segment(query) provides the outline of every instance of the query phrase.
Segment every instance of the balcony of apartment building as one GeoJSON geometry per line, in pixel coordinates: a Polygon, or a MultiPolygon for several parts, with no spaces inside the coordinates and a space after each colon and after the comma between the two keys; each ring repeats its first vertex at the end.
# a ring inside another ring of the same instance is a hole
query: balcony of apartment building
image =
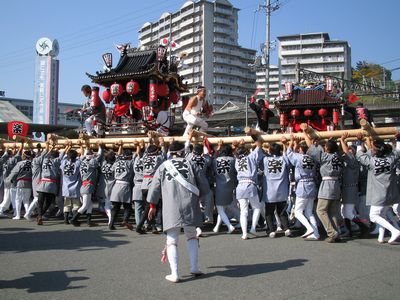
{"type": "Polygon", "coordinates": [[[295,59],[281,59],[281,61],[280,62],[282,66],[293,65],[294,65],[300,60],[297,58],[293,58],[295,59]]]}
{"type": "Polygon", "coordinates": [[[201,71],[201,67],[199,66],[194,65],[189,67],[188,67],[180,71],[179,70],[179,75],[183,76],[192,75],[198,73],[202,72],[201,71]]]}
{"type": "Polygon", "coordinates": [[[222,8],[224,7],[215,6],[214,12],[220,14],[228,15],[232,15],[232,9],[222,8]]]}
{"type": "Polygon", "coordinates": [[[280,56],[284,56],[297,55],[301,55],[301,50],[299,49],[289,49],[281,48],[280,52],[280,56]]]}
{"type": "Polygon", "coordinates": [[[187,29],[183,30],[180,34],[180,38],[182,38],[186,36],[194,33],[195,32],[195,28],[194,27],[190,27],[187,29]]]}
{"type": "Polygon", "coordinates": [[[229,36],[233,35],[233,31],[229,27],[225,27],[217,25],[215,25],[214,28],[214,33],[225,34],[229,36]]]}
{"type": "Polygon", "coordinates": [[[214,57],[214,58],[213,62],[216,63],[231,65],[232,64],[232,60],[230,59],[219,57],[214,57]]]}
{"type": "Polygon", "coordinates": [[[217,23],[226,25],[228,23],[234,23],[232,22],[234,21],[229,18],[223,18],[218,16],[214,16],[214,23],[217,23]]]}
{"type": "Polygon", "coordinates": [[[300,40],[300,44],[305,45],[316,44],[320,44],[324,43],[324,39],[322,38],[316,38],[312,39],[302,39],[300,40]]]}
{"type": "Polygon", "coordinates": [[[336,52],[341,53],[345,51],[343,46],[334,46],[332,47],[324,47],[322,50],[323,53],[334,53],[336,52]]]}
{"type": "Polygon", "coordinates": [[[323,58],[323,62],[326,63],[331,63],[344,62],[345,60],[343,56],[324,56],[323,58]]]}
{"type": "Polygon", "coordinates": [[[168,37],[170,33],[170,29],[169,26],[167,27],[162,27],[158,33],[159,37],[168,37]]]}
{"type": "Polygon", "coordinates": [[[180,27],[182,28],[186,26],[193,25],[201,20],[200,16],[195,16],[197,17],[193,17],[186,19],[188,20],[183,21],[180,23],[180,27]]]}
{"type": "Polygon", "coordinates": [[[185,59],[185,64],[189,65],[192,64],[200,63],[201,59],[199,54],[198,56],[197,52],[196,55],[192,57],[185,59]]]}
{"type": "Polygon", "coordinates": [[[321,47],[306,47],[301,49],[301,54],[318,54],[323,52],[321,47]]]}
{"type": "Polygon", "coordinates": [[[219,43],[231,45],[233,43],[230,39],[218,37],[214,37],[214,43],[219,43]]]}
{"type": "Polygon", "coordinates": [[[344,66],[325,66],[321,69],[323,69],[323,72],[344,72],[345,70],[344,66]]]}
{"type": "Polygon", "coordinates": [[[283,69],[281,70],[281,74],[285,75],[290,74],[294,74],[296,73],[296,69],[294,68],[291,68],[287,69],[283,69]]]}
{"type": "Polygon", "coordinates": [[[139,35],[139,39],[146,38],[147,36],[148,35],[152,33],[152,29],[151,26],[145,29],[140,31],[139,35]]]}
{"type": "Polygon", "coordinates": [[[194,7],[192,6],[191,8],[187,9],[186,9],[183,11],[181,11],[180,16],[180,18],[184,18],[184,17],[192,15],[195,11],[194,7]]]}
{"type": "Polygon", "coordinates": [[[152,37],[150,35],[148,38],[142,39],[140,41],[141,45],[145,45],[151,42],[152,41],[152,37]]]}
{"type": "MultiPolygon", "coordinates": [[[[181,48],[179,52],[184,52],[184,50],[182,51],[181,49],[188,45],[190,45],[194,43],[195,42],[193,37],[190,37],[185,39],[181,41],[180,40],[179,46],[180,44],[181,48]]],[[[176,35],[172,36],[175,37],[175,36],[176,35]]]]}
{"type": "Polygon", "coordinates": [[[228,48],[226,48],[222,46],[214,45],[213,50],[213,52],[223,54],[230,54],[230,49],[228,48]]]}

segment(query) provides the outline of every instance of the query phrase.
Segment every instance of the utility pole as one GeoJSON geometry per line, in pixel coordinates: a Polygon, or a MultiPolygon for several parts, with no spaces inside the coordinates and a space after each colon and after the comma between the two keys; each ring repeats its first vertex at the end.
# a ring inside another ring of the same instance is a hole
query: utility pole
{"type": "Polygon", "coordinates": [[[270,50],[271,46],[270,37],[270,20],[271,12],[273,12],[279,9],[279,0],[274,1],[271,5],[271,0],[265,0],[265,4],[263,5],[259,5],[258,10],[263,9],[266,11],[266,40],[263,52],[265,61],[265,77],[266,81],[265,86],[265,95],[266,101],[269,100],[269,80],[270,50]]]}

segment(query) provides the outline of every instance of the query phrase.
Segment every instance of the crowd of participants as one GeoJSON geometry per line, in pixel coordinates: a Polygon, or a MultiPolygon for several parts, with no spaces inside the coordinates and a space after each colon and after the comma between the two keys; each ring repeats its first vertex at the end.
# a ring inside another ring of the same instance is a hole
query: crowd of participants
{"type": "MultiPolygon", "coordinates": [[[[201,210],[184,212],[188,214],[199,213],[191,219],[202,218],[196,229],[197,237],[201,236],[203,227],[210,223],[214,232],[222,231],[221,225],[225,223],[228,233],[241,230],[241,239],[246,240],[265,231],[269,238],[300,235],[305,241],[321,240],[320,229],[324,228],[323,235],[329,243],[339,242],[343,237],[367,237],[371,234],[378,234],[378,243],[385,243],[385,230],[391,233],[387,243],[396,243],[400,236],[399,222],[399,176],[398,172],[400,153],[394,145],[362,136],[356,142],[348,143],[346,133],[338,141],[330,140],[323,142],[313,140],[304,132],[304,141],[293,138],[270,144],[257,141],[250,147],[240,140],[228,145],[221,142],[213,148],[205,139],[204,144],[194,143],[190,132],[180,155],[186,159],[174,163],[167,171],[167,179],[176,181],[196,195],[200,190],[199,201],[201,210]],[[195,186],[187,183],[188,167],[199,176],[195,186]]],[[[83,220],[89,226],[93,226],[92,214],[95,206],[98,212],[106,214],[109,230],[115,230],[117,224],[144,235],[148,230],[154,233],[162,232],[168,215],[175,213],[162,203],[169,194],[159,194],[160,180],[153,180],[157,169],[172,157],[169,146],[173,141],[167,142],[150,134],[150,143],[146,144],[143,140],[128,148],[120,140],[113,149],[107,149],[99,142],[93,150],[88,142],[82,141],[75,150],[69,141],[64,148],[49,140],[44,148],[22,143],[20,147],[1,148],[0,168],[1,172],[0,216],[19,220],[23,218],[43,226],[50,208],[58,208],[57,216],[62,216],[66,225],[80,226],[83,220]],[[123,211],[122,220],[119,215],[122,207],[123,211]]]]}

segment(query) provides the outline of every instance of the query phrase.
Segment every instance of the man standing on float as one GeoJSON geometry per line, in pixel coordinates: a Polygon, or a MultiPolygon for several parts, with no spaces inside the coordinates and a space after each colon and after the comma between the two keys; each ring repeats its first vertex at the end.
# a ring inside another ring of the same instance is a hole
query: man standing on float
{"type": "Polygon", "coordinates": [[[207,102],[205,98],[206,94],[206,88],[203,86],[198,86],[197,89],[196,95],[190,98],[188,103],[183,113],[183,118],[187,125],[183,136],[187,136],[194,126],[199,126],[201,131],[205,131],[208,129],[208,125],[203,119],[199,117],[203,109],[207,115],[209,112],[205,111],[208,106],[207,102]]]}

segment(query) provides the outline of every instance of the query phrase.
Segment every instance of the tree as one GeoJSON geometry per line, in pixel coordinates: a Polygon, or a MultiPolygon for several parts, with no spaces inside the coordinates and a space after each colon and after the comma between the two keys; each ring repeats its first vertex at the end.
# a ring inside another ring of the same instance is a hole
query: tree
{"type": "Polygon", "coordinates": [[[356,63],[356,67],[352,69],[352,80],[356,81],[357,82],[362,82],[364,77],[367,79],[373,79],[378,82],[381,81],[385,80],[387,82],[391,81],[391,75],[392,75],[391,71],[378,64],[370,63],[366,61],[359,61],[356,63]]]}

